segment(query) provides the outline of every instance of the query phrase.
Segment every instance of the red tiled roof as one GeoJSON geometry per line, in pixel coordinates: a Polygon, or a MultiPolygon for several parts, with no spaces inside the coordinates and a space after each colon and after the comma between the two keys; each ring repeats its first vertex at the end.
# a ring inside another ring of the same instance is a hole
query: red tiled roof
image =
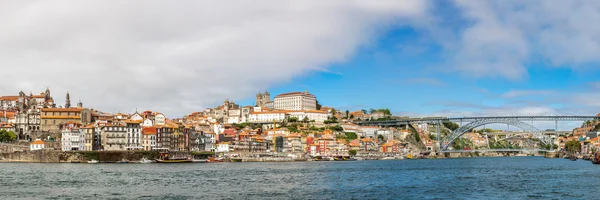
{"type": "Polygon", "coordinates": [[[31,144],[45,144],[45,142],[41,140],[37,139],[39,140],[36,140],[30,143],[31,144]]]}
{"type": "Polygon", "coordinates": [[[41,111],[44,112],[79,112],[83,110],[82,108],[42,108],[41,111]]]}
{"type": "Polygon", "coordinates": [[[157,128],[155,127],[147,127],[142,129],[142,134],[147,135],[155,135],[157,132],[157,128]]]}
{"type": "Polygon", "coordinates": [[[0,100],[11,101],[17,101],[19,98],[19,96],[2,96],[1,95],[0,100]]]}

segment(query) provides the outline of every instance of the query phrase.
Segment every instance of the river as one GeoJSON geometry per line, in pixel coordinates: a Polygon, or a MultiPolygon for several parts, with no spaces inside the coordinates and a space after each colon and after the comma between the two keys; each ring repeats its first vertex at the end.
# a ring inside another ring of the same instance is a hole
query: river
{"type": "Polygon", "coordinates": [[[52,164],[0,163],[0,199],[181,199],[382,199],[524,199],[528,198],[541,199],[600,199],[593,191],[600,187],[600,165],[594,165],[587,161],[571,161],[564,159],[547,159],[540,157],[500,157],[492,158],[368,161],[263,163],[204,163],[182,164],[52,164]]]}

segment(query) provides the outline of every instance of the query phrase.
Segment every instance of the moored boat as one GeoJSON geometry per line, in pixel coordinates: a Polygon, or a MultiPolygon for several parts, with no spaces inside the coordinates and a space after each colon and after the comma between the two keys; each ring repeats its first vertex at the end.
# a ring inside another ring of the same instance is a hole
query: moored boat
{"type": "Polygon", "coordinates": [[[600,164],[600,152],[595,152],[593,156],[591,158],[591,162],[594,164],[600,164]]]}
{"type": "Polygon", "coordinates": [[[145,157],[143,158],[138,162],[142,164],[147,164],[152,163],[152,160],[146,159],[145,157]]]}
{"type": "Polygon", "coordinates": [[[173,156],[166,152],[160,154],[160,158],[155,160],[158,163],[190,163],[192,162],[192,158],[189,156],[176,156],[178,155],[173,156]]]}
{"type": "Polygon", "coordinates": [[[577,156],[572,155],[572,156],[569,157],[569,160],[574,161],[576,161],[578,159],[577,156]]]}
{"type": "Polygon", "coordinates": [[[216,162],[223,162],[223,158],[219,157],[220,158],[210,157],[208,160],[209,163],[216,162]]]}
{"type": "Polygon", "coordinates": [[[100,161],[96,160],[92,159],[91,161],[87,161],[87,163],[91,164],[95,164],[99,162],[100,161]]]}

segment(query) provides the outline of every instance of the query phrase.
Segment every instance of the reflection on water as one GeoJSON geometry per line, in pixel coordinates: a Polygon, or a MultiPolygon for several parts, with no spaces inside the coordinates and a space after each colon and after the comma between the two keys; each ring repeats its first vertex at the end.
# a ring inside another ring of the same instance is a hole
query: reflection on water
{"type": "Polygon", "coordinates": [[[136,164],[46,164],[0,163],[0,189],[0,199],[38,199],[42,198],[57,199],[69,198],[80,199],[98,198],[137,199],[259,199],[420,199],[425,198],[464,199],[513,199],[536,198],[542,199],[555,198],[597,199],[592,190],[600,187],[600,167],[585,161],[571,161],[564,159],[547,159],[539,157],[505,157],[498,158],[377,161],[330,162],[259,163],[136,164]]]}

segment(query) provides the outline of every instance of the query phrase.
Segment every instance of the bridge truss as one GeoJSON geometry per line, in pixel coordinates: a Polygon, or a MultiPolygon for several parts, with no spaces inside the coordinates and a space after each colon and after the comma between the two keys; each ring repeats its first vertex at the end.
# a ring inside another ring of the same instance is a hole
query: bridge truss
{"type": "MultiPolygon", "coordinates": [[[[546,144],[552,144],[552,139],[541,131],[530,124],[525,123],[525,121],[555,121],[555,138],[558,138],[558,121],[579,121],[596,120],[600,119],[600,116],[586,116],[582,115],[572,116],[566,116],[563,115],[559,116],[498,116],[476,117],[458,117],[448,118],[442,117],[420,118],[411,118],[383,121],[366,121],[356,123],[362,125],[389,127],[407,125],[414,123],[419,123],[436,124],[436,131],[440,147],[439,152],[449,152],[449,149],[455,141],[468,131],[475,128],[489,124],[505,124],[515,126],[532,133],[534,137],[546,144]],[[445,122],[452,122],[459,123],[460,127],[444,138],[440,138],[440,125],[445,122]],[[463,125],[466,121],[467,124],[463,125]]],[[[497,150],[489,150],[492,151],[499,151],[497,150]]]]}

